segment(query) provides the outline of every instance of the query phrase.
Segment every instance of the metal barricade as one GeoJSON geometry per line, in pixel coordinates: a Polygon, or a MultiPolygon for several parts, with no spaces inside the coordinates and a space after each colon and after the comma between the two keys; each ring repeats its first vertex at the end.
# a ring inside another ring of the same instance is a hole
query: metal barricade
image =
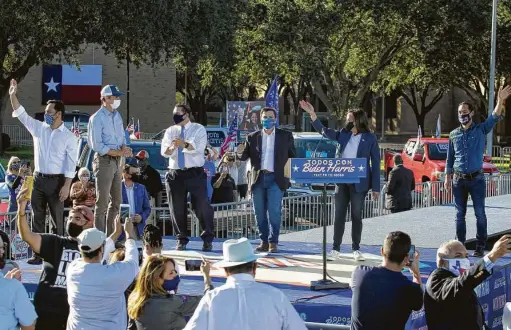
{"type": "Polygon", "coordinates": [[[323,323],[305,322],[306,327],[309,329],[331,330],[349,330],[351,326],[345,325],[329,324],[323,323]]]}
{"type": "Polygon", "coordinates": [[[28,130],[24,127],[19,125],[2,125],[2,132],[6,134],[10,137],[12,147],[13,146],[33,146],[33,139],[31,135],[28,130]]]}

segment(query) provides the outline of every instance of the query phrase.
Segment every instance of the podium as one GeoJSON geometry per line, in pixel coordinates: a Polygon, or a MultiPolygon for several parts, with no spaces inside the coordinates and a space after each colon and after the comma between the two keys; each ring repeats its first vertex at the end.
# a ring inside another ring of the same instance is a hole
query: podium
{"type": "Polygon", "coordinates": [[[346,288],[346,284],[341,283],[329,280],[327,272],[326,239],[327,213],[327,184],[354,183],[359,183],[361,179],[367,177],[367,167],[368,161],[364,158],[295,158],[289,161],[284,174],[289,177],[292,183],[309,184],[323,184],[322,196],[323,222],[322,220],[323,232],[323,244],[322,248],[323,270],[323,276],[321,280],[311,281],[311,290],[320,290],[346,288]]]}

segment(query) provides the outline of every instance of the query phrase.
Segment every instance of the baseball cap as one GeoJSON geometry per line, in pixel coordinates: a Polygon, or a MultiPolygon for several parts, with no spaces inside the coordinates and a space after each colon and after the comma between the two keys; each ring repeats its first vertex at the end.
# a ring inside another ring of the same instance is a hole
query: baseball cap
{"type": "Polygon", "coordinates": [[[85,252],[94,251],[100,248],[104,243],[106,239],[106,234],[99,230],[95,228],[91,228],[83,231],[78,237],[78,246],[80,250],[85,252]]]}
{"type": "Polygon", "coordinates": [[[88,221],[92,221],[94,220],[94,216],[92,210],[88,207],[81,205],[77,206],[74,206],[70,211],[70,213],[78,213],[82,214],[84,218],[88,221]]]}
{"type": "Polygon", "coordinates": [[[121,92],[120,92],[117,86],[115,85],[105,85],[101,91],[101,96],[122,96],[125,94],[121,92]]]}
{"type": "Polygon", "coordinates": [[[144,159],[149,158],[149,153],[145,150],[141,150],[136,154],[135,158],[140,159],[144,159]]]}

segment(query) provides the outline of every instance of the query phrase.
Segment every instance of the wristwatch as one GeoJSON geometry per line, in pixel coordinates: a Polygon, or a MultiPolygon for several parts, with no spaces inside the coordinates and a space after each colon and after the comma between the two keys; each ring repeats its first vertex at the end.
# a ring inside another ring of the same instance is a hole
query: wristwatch
{"type": "Polygon", "coordinates": [[[184,143],[184,148],[187,149],[188,149],[188,148],[190,144],[187,142],[184,143]]]}

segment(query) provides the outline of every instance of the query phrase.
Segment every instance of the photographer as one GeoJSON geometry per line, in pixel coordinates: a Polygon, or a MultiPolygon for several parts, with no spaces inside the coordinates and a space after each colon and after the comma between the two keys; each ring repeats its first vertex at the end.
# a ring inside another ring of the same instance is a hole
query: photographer
{"type": "Polygon", "coordinates": [[[211,179],[211,183],[213,187],[213,192],[211,200],[212,204],[227,203],[231,203],[235,201],[236,183],[231,173],[232,173],[236,170],[235,174],[237,179],[237,169],[234,164],[235,160],[235,156],[227,152],[220,161],[219,170],[211,179]]]}

